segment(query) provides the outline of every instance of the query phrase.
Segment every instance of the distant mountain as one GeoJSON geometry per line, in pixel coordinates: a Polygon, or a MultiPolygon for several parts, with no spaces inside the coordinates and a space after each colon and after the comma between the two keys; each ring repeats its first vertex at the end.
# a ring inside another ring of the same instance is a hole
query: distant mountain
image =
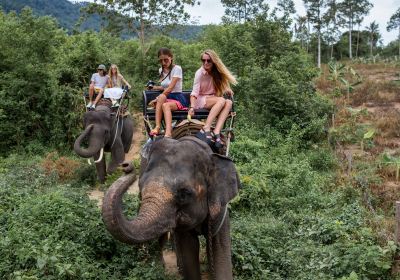
{"type": "MultiPolygon", "coordinates": [[[[88,4],[88,2],[83,2],[73,3],[67,0],[0,0],[0,7],[4,12],[16,11],[18,14],[23,8],[27,6],[31,8],[35,14],[40,16],[49,15],[55,17],[63,28],[71,31],[78,20],[80,16],[80,9],[88,4]]],[[[192,25],[188,26],[182,26],[170,32],[170,36],[184,40],[189,40],[195,38],[203,30],[203,26],[197,26],[192,25]]],[[[99,31],[101,27],[101,23],[102,19],[98,16],[94,15],[87,19],[81,26],[81,30],[86,30],[91,29],[99,31]]],[[[124,34],[123,37],[125,38],[130,37],[124,34]]]]}
{"type": "MultiPolygon", "coordinates": [[[[58,21],[61,26],[71,31],[78,20],[80,16],[80,9],[86,5],[87,5],[87,2],[76,3],[72,3],[67,0],[0,0],[0,7],[6,12],[15,11],[18,13],[25,7],[27,6],[31,8],[35,14],[40,16],[49,15],[55,17],[58,21]]],[[[100,24],[101,20],[99,16],[93,16],[84,22],[82,26],[83,30],[89,29],[100,30],[100,24]]]]}

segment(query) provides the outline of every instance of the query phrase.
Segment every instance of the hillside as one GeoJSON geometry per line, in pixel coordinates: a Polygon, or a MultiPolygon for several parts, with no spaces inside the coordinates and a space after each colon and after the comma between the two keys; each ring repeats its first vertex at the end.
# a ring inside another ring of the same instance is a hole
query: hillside
{"type": "MultiPolygon", "coordinates": [[[[18,14],[23,8],[27,6],[31,8],[35,14],[40,16],[49,15],[55,17],[61,26],[71,31],[78,20],[80,16],[80,9],[85,6],[88,2],[73,3],[67,0],[0,0],[0,6],[5,12],[16,11],[18,14]]],[[[203,30],[203,26],[187,25],[189,26],[181,26],[176,28],[168,34],[173,37],[184,40],[189,40],[193,39],[203,30]]],[[[83,23],[80,30],[94,30],[99,31],[101,27],[101,17],[96,15],[97,16],[92,16],[83,23]]],[[[122,37],[127,38],[135,35],[124,33],[122,37]]]]}
{"type": "MultiPolygon", "coordinates": [[[[5,12],[15,11],[18,13],[25,7],[27,6],[31,8],[35,14],[42,16],[47,15],[53,16],[57,19],[61,26],[71,31],[78,20],[80,16],[80,9],[87,4],[85,2],[79,3],[73,3],[67,0],[0,0],[0,5],[5,12]]],[[[82,26],[82,30],[90,29],[99,30],[100,28],[99,16],[94,16],[85,21],[82,26]]]]}

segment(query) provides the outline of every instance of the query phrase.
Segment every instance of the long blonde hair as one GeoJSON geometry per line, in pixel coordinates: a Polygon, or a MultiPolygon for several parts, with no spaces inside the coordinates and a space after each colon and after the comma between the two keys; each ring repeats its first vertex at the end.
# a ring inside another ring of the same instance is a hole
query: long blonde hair
{"type": "Polygon", "coordinates": [[[233,74],[229,71],[217,54],[215,51],[208,49],[209,50],[205,50],[201,55],[201,59],[202,58],[204,54],[209,55],[213,63],[213,65],[210,74],[213,78],[213,83],[216,91],[216,95],[218,96],[222,96],[225,92],[231,90],[230,84],[236,85],[237,81],[233,74]]]}
{"type": "Polygon", "coordinates": [[[116,80],[118,84],[119,74],[119,70],[116,64],[111,64],[108,75],[110,80],[111,86],[111,87],[115,87],[116,85],[113,84],[113,78],[112,80],[113,75],[112,68],[116,67],[116,80]]]}

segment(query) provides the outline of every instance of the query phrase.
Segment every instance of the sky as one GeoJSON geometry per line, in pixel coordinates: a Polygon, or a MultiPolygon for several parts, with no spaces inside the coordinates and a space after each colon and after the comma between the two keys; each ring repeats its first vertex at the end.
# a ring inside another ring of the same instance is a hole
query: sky
{"type": "MultiPolygon", "coordinates": [[[[398,33],[396,30],[389,32],[386,31],[387,22],[388,22],[390,18],[400,6],[400,0],[370,0],[374,7],[370,11],[369,15],[365,17],[364,21],[362,25],[364,27],[368,25],[375,20],[379,25],[379,29],[382,35],[384,45],[389,43],[389,42],[397,39],[398,33]]],[[[224,9],[220,1],[212,0],[200,0],[200,6],[192,7],[188,7],[188,12],[194,17],[198,19],[200,24],[206,24],[213,23],[217,24],[221,22],[221,18],[224,14],[224,9]]],[[[296,7],[297,15],[305,15],[305,10],[303,0],[294,0],[296,7]]],[[[276,6],[276,0],[267,0],[266,3],[268,3],[272,8],[276,6]]]]}
{"type": "MultiPolygon", "coordinates": [[[[387,22],[388,22],[390,18],[400,6],[400,0],[369,0],[374,6],[371,10],[368,16],[365,17],[362,27],[369,25],[374,19],[379,25],[379,29],[383,39],[383,44],[387,44],[391,41],[396,40],[398,35],[398,31],[394,30],[390,32],[386,31],[387,22]]],[[[197,20],[199,24],[216,24],[221,23],[221,19],[224,14],[224,9],[220,1],[214,0],[200,0],[200,6],[188,7],[187,10],[192,17],[197,20]]],[[[294,0],[296,7],[297,15],[305,15],[303,0],[294,0]]],[[[276,0],[267,0],[266,2],[273,8],[276,4],[276,0]]],[[[70,2],[78,2],[83,0],[76,0],[70,2]]]]}

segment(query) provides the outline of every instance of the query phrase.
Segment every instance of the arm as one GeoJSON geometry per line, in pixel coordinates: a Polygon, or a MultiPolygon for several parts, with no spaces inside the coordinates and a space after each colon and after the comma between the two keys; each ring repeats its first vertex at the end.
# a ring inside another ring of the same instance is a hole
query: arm
{"type": "MultiPolygon", "coordinates": [[[[194,79],[193,87],[191,95],[191,97],[193,96],[197,98],[200,94],[200,89],[201,75],[201,71],[200,69],[196,71],[194,79]]],[[[191,99],[192,101],[192,98],[191,99]]]]}
{"type": "Polygon", "coordinates": [[[188,113],[188,115],[193,116],[194,116],[194,108],[195,102],[197,98],[198,97],[193,96],[192,94],[190,97],[190,105],[188,113]]]}
{"type": "Polygon", "coordinates": [[[169,92],[170,94],[173,88],[174,88],[176,84],[179,80],[181,78],[175,77],[173,77],[171,81],[171,82],[168,87],[164,89],[163,87],[163,92],[161,93],[165,95],[168,96],[169,92]]]}
{"type": "Polygon", "coordinates": [[[195,75],[192,92],[190,96],[190,105],[188,113],[191,117],[192,116],[194,115],[194,108],[196,100],[200,93],[200,87],[201,75],[201,71],[198,70],[195,75]]]}
{"type": "Polygon", "coordinates": [[[125,79],[122,75],[120,75],[122,82],[126,85],[127,85],[130,90],[131,86],[125,79]]]}

